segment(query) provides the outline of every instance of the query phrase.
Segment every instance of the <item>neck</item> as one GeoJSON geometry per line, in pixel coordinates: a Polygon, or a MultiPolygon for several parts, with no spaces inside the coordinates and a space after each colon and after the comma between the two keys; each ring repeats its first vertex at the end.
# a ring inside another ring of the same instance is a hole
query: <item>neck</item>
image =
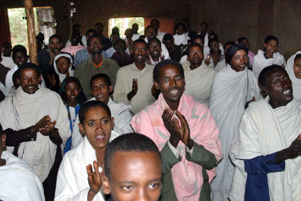
{"type": "Polygon", "coordinates": [[[190,63],[191,65],[190,64],[190,69],[193,70],[197,68],[202,64],[200,63],[190,63]]]}
{"type": "Polygon", "coordinates": [[[78,102],[76,101],[67,101],[68,105],[72,107],[75,107],[76,106],[78,102]]]}
{"type": "Polygon", "coordinates": [[[174,111],[178,109],[179,103],[180,102],[169,102],[168,105],[170,108],[170,109],[174,111]]]}
{"type": "Polygon", "coordinates": [[[152,57],[151,55],[152,60],[155,61],[159,61],[159,58],[161,57],[152,57]]]}
{"type": "Polygon", "coordinates": [[[96,154],[97,161],[101,166],[103,162],[104,162],[105,152],[106,151],[106,147],[101,149],[97,149],[95,150],[96,154]]]}
{"type": "Polygon", "coordinates": [[[145,66],[145,61],[140,61],[142,62],[135,61],[135,63],[136,67],[140,70],[143,70],[145,66]]]}
{"type": "Polygon", "coordinates": [[[275,109],[279,107],[285,106],[290,102],[292,101],[286,102],[278,102],[271,99],[270,98],[269,103],[273,109],[275,109]]]}
{"type": "Polygon", "coordinates": [[[92,61],[96,64],[97,64],[101,63],[102,59],[102,54],[100,53],[98,54],[92,54],[92,61]]]}
{"type": "Polygon", "coordinates": [[[273,53],[272,55],[265,53],[265,57],[268,58],[273,58],[273,53]]]}

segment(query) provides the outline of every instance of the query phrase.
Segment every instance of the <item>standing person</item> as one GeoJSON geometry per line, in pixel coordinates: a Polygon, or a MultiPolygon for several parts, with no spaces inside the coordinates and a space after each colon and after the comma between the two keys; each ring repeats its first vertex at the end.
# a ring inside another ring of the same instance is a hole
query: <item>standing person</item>
{"type": "Polygon", "coordinates": [[[227,201],[231,185],[234,172],[234,165],[230,162],[229,154],[233,138],[238,129],[240,121],[247,105],[251,101],[260,99],[260,93],[256,78],[252,71],[248,70],[247,65],[248,51],[246,47],[240,44],[233,44],[228,50],[226,56],[227,66],[217,73],[212,86],[209,107],[220,131],[219,135],[220,137],[224,155],[223,159],[217,166],[216,171],[217,177],[211,182],[212,198],[213,201],[227,201]]]}
{"type": "Polygon", "coordinates": [[[87,98],[88,99],[92,98],[91,92],[90,89],[90,79],[95,75],[99,73],[102,73],[107,74],[112,82],[113,86],[115,85],[116,78],[116,74],[119,68],[118,64],[113,60],[112,59],[108,59],[102,56],[102,46],[101,39],[96,35],[92,35],[88,40],[88,49],[91,54],[87,60],[79,64],[77,68],[75,70],[74,76],[79,79],[82,86],[82,89],[84,93],[87,98]]]}
{"type": "Polygon", "coordinates": [[[75,57],[77,52],[83,49],[85,49],[85,45],[84,47],[81,43],[80,45],[81,40],[80,42],[81,37],[79,32],[75,31],[74,31],[71,36],[70,42],[71,40],[71,45],[62,49],[61,52],[65,52],[70,54],[74,57],[73,58],[75,57]]]}
{"type": "Polygon", "coordinates": [[[148,105],[154,102],[155,98],[153,97],[152,92],[153,83],[152,78],[153,66],[146,64],[146,58],[148,47],[145,41],[140,39],[135,41],[134,40],[132,54],[134,58],[134,63],[124,67],[120,68],[117,73],[117,79],[115,89],[113,95],[115,101],[117,102],[131,105],[134,113],[136,113],[140,111],[148,105]]]}
{"type": "Polygon", "coordinates": [[[155,29],[156,35],[155,35],[162,43],[162,40],[165,34],[166,34],[165,32],[161,32],[159,31],[160,27],[160,23],[158,19],[152,19],[151,22],[151,27],[152,25],[155,29]]]}
{"type": "Polygon", "coordinates": [[[259,75],[262,70],[266,67],[274,64],[282,66],[283,68],[286,66],[286,62],[284,58],[277,50],[279,42],[277,37],[270,35],[266,37],[264,43],[264,50],[265,51],[259,50],[258,51],[254,58],[253,63],[253,67],[252,69],[256,77],[258,78],[259,75]]]}
{"type": "Polygon", "coordinates": [[[62,151],[61,146],[63,147],[70,136],[70,130],[67,111],[59,95],[56,93],[44,87],[39,88],[39,83],[41,80],[41,75],[37,66],[32,63],[27,63],[22,65],[18,71],[18,81],[21,86],[17,88],[16,95],[10,96],[0,103],[0,108],[1,112],[0,121],[7,136],[7,146],[14,146],[14,154],[26,161],[40,179],[43,184],[46,200],[53,200],[56,181],[57,172],[62,156],[62,151]]]}
{"type": "Polygon", "coordinates": [[[294,89],[293,92],[294,98],[299,99],[301,99],[301,51],[298,51],[298,52],[290,57],[287,62],[286,69],[292,82],[293,88],[294,89]]]}
{"type": "Polygon", "coordinates": [[[0,63],[4,66],[10,69],[12,69],[15,65],[15,64],[12,58],[12,47],[10,43],[8,42],[4,42],[2,45],[2,49],[1,54],[2,52],[1,56],[2,56],[1,58],[3,59],[0,59],[0,63]]]}
{"type": "Polygon", "coordinates": [[[57,180],[57,187],[55,193],[55,201],[59,201],[76,200],[80,201],[85,200],[90,201],[94,200],[101,201],[105,201],[104,195],[102,191],[102,181],[104,165],[105,153],[111,136],[112,130],[114,124],[114,120],[111,116],[110,110],[105,103],[98,101],[88,101],[80,108],[79,115],[80,122],[79,127],[81,131],[85,136],[84,139],[78,147],[66,153],[59,169],[57,180]]]}
{"type": "Polygon", "coordinates": [[[187,60],[190,62],[186,62],[183,66],[186,80],[185,91],[184,93],[188,95],[192,95],[195,101],[208,105],[213,81],[217,73],[217,71],[212,68],[207,66],[203,60],[203,48],[200,44],[196,43],[195,43],[188,47],[188,55],[187,60]]]}
{"type": "Polygon", "coordinates": [[[133,117],[131,124],[134,130],[145,135],[154,141],[159,148],[163,163],[163,187],[160,200],[165,201],[187,200],[192,201],[201,200],[210,201],[210,191],[209,184],[215,176],[215,166],[222,156],[222,152],[220,142],[218,135],[218,129],[211,114],[209,109],[204,105],[194,101],[192,97],[183,94],[185,85],[184,71],[181,65],[177,62],[170,60],[164,60],[155,66],[153,73],[154,82],[157,89],[160,89],[161,93],[157,101],[140,112],[133,117]]]}
{"type": "Polygon", "coordinates": [[[138,25],[139,24],[136,23],[132,24],[132,30],[133,36],[132,37],[132,41],[134,41],[138,39],[139,39],[140,35],[139,33],[138,35],[138,25]]]}
{"type": "Polygon", "coordinates": [[[124,201],[137,200],[158,201],[162,190],[162,165],[160,153],[155,143],[145,136],[137,133],[132,133],[120,136],[111,142],[108,146],[105,157],[105,175],[103,181],[103,192],[111,195],[113,199],[109,199],[112,201],[124,201]],[[124,186],[127,190],[119,187],[124,186]]]}
{"type": "Polygon", "coordinates": [[[293,98],[293,90],[291,81],[286,71],[281,66],[273,65],[262,70],[259,76],[259,81],[261,88],[263,94],[267,95],[266,99],[257,101],[249,105],[242,118],[238,131],[234,137],[230,153],[231,159],[236,166],[229,198],[232,201],[242,201],[240,200],[251,201],[257,200],[264,201],[297,201],[301,200],[301,155],[301,142],[300,138],[301,128],[301,104],[299,100],[293,98]]]}
{"type": "Polygon", "coordinates": [[[200,22],[199,31],[198,35],[201,35],[204,39],[204,47],[207,46],[208,46],[209,39],[208,36],[209,38],[208,28],[208,24],[206,22],[202,22],[201,24],[200,22]]]}

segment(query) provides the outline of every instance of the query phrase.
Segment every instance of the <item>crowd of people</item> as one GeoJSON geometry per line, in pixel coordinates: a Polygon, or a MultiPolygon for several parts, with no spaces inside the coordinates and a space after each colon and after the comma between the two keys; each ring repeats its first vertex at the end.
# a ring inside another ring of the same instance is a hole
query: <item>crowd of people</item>
{"type": "MultiPolygon", "coordinates": [[[[103,35],[103,24],[97,22],[94,29],[88,29],[83,36],[80,24],[73,25],[70,39],[64,44],[59,34],[52,35],[47,46],[39,41],[38,64],[31,63],[25,47],[21,45],[12,46],[9,42],[3,43],[1,51],[0,78],[0,200],[30,200],[63,201],[67,200],[120,201],[132,200],[167,201],[243,201],[301,201],[301,195],[301,51],[297,52],[286,61],[277,50],[279,39],[274,35],[267,36],[261,49],[255,54],[251,52],[248,39],[243,36],[221,44],[216,33],[210,32],[207,22],[200,23],[198,31],[190,30],[189,19],[185,18],[175,26],[174,33],[160,32],[160,23],[156,18],[145,28],[144,35],[138,35],[138,24],[134,23],[125,33],[126,39],[121,39],[118,27],[113,27],[110,39],[103,35]]],[[[36,39],[43,38],[41,32],[36,39]]]]}

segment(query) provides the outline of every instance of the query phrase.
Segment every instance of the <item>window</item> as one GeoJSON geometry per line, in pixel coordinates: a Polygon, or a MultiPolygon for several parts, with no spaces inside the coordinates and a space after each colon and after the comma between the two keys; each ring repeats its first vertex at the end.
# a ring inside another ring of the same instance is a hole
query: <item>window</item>
{"type": "Polygon", "coordinates": [[[109,21],[108,26],[109,24],[108,31],[108,36],[110,37],[112,32],[112,28],[117,27],[119,28],[120,37],[123,38],[125,38],[125,33],[126,29],[130,28],[130,29],[132,28],[132,24],[137,23],[138,25],[138,34],[143,35],[144,35],[144,18],[142,17],[129,17],[127,18],[113,18],[109,19],[109,21]]]}

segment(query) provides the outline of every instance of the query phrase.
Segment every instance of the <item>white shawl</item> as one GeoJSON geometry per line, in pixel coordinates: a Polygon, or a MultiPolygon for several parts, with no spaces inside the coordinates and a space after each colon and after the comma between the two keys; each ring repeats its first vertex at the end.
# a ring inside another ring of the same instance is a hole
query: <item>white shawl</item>
{"type": "Polygon", "coordinates": [[[174,44],[176,45],[180,45],[178,46],[182,45],[186,45],[188,44],[188,40],[190,40],[190,37],[188,35],[184,34],[180,35],[177,34],[173,35],[174,39],[174,44]]]}
{"type": "Polygon", "coordinates": [[[193,70],[191,70],[190,65],[190,63],[183,65],[185,76],[186,85],[185,86],[185,91],[184,93],[188,95],[192,95],[194,99],[200,103],[204,103],[204,104],[208,105],[213,81],[217,73],[217,71],[210,67],[209,67],[203,62],[200,66],[193,70]]]}
{"type": "MultiPolygon", "coordinates": [[[[292,142],[296,139],[301,132],[301,128],[300,124],[301,120],[301,104],[299,100],[294,99],[285,106],[274,109],[268,104],[269,96],[266,99],[255,102],[251,104],[244,114],[242,120],[238,133],[235,135],[230,153],[231,159],[236,166],[231,192],[229,198],[233,201],[240,201],[244,198],[246,178],[247,174],[244,168],[244,159],[252,159],[258,156],[271,154],[282,150],[290,146],[292,142]]],[[[268,173],[268,180],[270,199],[274,201],[301,201],[301,157],[299,156],[294,159],[289,159],[285,161],[285,170],[280,172],[268,173]]]]}
{"type": "MultiPolygon", "coordinates": [[[[56,120],[55,128],[58,129],[64,145],[71,134],[67,110],[60,97],[58,94],[48,89],[43,87],[39,89],[33,94],[28,94],[23,91],[22,87],[18,87],[16,94],[6,98],[0,105],[0,121],[4,130],[10,128],[17,131],[34,125],[46,115],[49,115],[52,121],[56,120]]],[[[18,156],[27,162],[42,182],[46,179],[54,163],[57,145],[52,142],[49,137],[42,135],[38,131],[36,141],[24,142],[20,144],[18,151],[18,156]]]]}
{"type": "MultiPolygon", "coordinates": [[[[68,151],[64,156],[58,172],[56,189],[55,194],[55,201],[80,201],[87,200],[88,193],[90,188],[88,181],[88,176],[86,166],[91,164],[93,168],[93,161],[97,161],[95,149],[91,145],[86,136],[79,146],[75,149],[68,151]]],[[[95,201],[105,201],[103,193],[102,195],[102,190],[99,191],[92,200],[95,201]]]]}
{"type": "Polygon", "coordinates": [[[233,70],[229,64],[225,68],[218,72],[213,83],[210,100],[209,107],[216,122],[220,130],[219,134],[224,154],[223,160],[219,163],[216,169],[217,173],[217,176],[211,184],[212,193],[215,196],[213,200],[222,200],[217,194],[224,194],[227,198],[231,186],[234,168],[228,156],[233,137],[237,130],[242,116],[245,110],[244,108],[246,103],[251,100],[253,95],[257,101],[260,96],[259,88],[257,84],[257,81],[253,73],[246,68],[244,71],[237,72],[233,70]]]}
{"type": "Polygon", "coordinates": [[[39,178],[35,175],[33,171],[26,162],[14,156],[10,153],[5,150],[2,154],[2,158],[6,160],[6,164],[4,166],[0,166],[0,199],[7,201],[25,200],[38,201],[45,201],[43,187],[39,178]]]}
{"type": "Polygon", "coordinates": [[[58,55],[57,55],[54,60],[53,65],[54,65],[54,69],[56,73],[59,77],[60,82],[62,83],[65,78],[66,78],[66,74],[62,74],[58,72],[60,71],[58,71],[56,61],[61,57],[67,57],[69,59],[71,66],[68,68],[69,76],[72,77],[74,76],[74,70],[72,69],[73,61],[73,60],[70,54],[62,53],[58,55]]]}
{"type": "Polygon", "coordinates": [[[296,56],[296,55],[301,54],[301,51],[298,51],[298,52],[290,57],[287,62],[286,69],[287,73],[288,73],[290,78],[292,82],[293,88],[293,92],[294,98],[299,99],[301,99],[301,79],[299,79],[295,76],[294,69],[294,60],[296,56]]]}
{"type": "MultiPolygon", "coordinates": [[[[123,104],[124,103],[115,103],[110,97],[109,99],[108,105],[109,107],[111,112],[111,116],[114,117],[114,130],[115,132],[111,134],[110,142],[121,134],[129,133],[133,132],[132,127],[131,129],[130,123],[132,116],[130,112],[131,108],[131,106],[123,104]]],[[[83,140],[84,139],[82,135],[79,130],[78,124],[80,123],[79,120],[79,115],[77,115],[73,130],[72,137],[72,149],[76,148],[83,140]]],[[[88,101],[96,100],[95,96],[89,100],[88,101]]]]}
{"type": "Polygon", "coordinates": [[[265,55],[265,52],[261,50],[258,50],[257,55],[254,56],[253,64],[252,68],[253,72],[255,75],[258,80],[258,78],[260,73],[264,68],[274,64],[279,65],[283,67],[284,67],[286,66],[286,62],[283,56],[279,52],[275,52],[273,55],[273,58],[266,59],[264,53],[265,55]]]}

